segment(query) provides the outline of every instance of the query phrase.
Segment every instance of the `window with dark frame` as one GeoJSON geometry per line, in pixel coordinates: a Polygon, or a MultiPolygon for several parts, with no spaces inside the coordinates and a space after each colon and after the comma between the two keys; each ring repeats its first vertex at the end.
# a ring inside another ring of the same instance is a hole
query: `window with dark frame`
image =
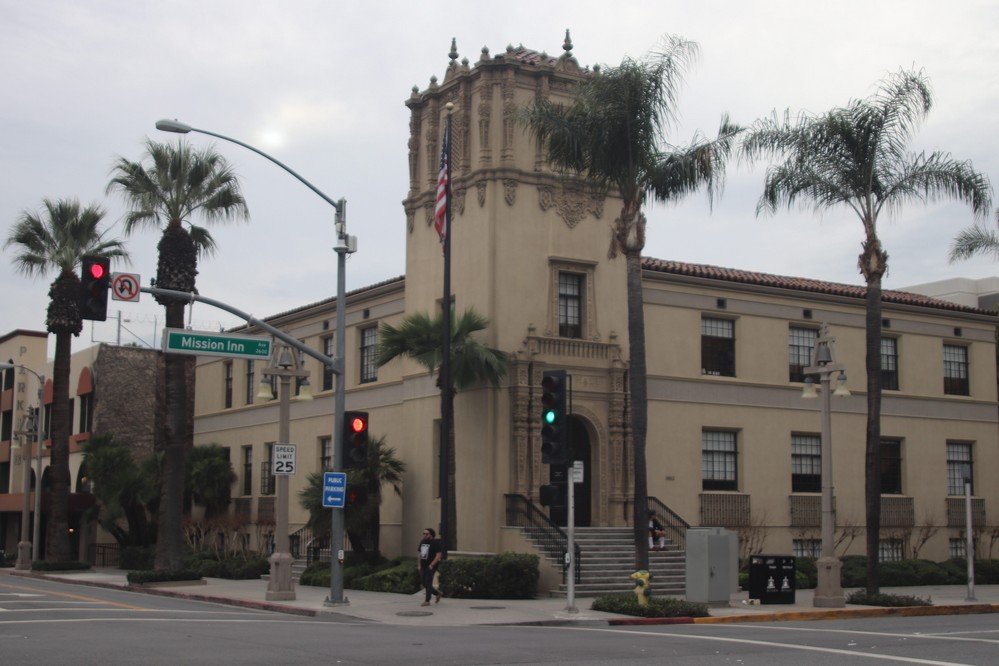
{"type": "Polygon", "coordinates": [[[895,538],[879,539],[879,561],[884,562],[894,562],[903,560],[904,550],[904,545],[902,539],[895,538]]]}
{"type": "Polygon", "coordinates": [[[702,320],[701,340],[702,344],[702,374],[706,375],[729,376],[735,376],[735,355],[734,320],[705,317],[702,320]]]}
{"type": "Polygon", "coordinates": [[[247,496],[252,495],[252,479],[253,475],[252,462],[252,446],[242,446],[243,462],[243,476],[242,495],[247,496]]]}
{"type": "Polygon", "coordinates": [[[375,363],[375,353],[377,341],[377,327],[373,326],[361,330],[360,334],[361,338],[360,347],[360,382],[365,383],[372,382],[377,380],[377,367],[375,363]]]}
{"type": "Polygon", "coordinates": [[[245,404],[250,405],[254,403],[256,389],[255,382],[255,377],[254,360],[246,360],[246,371],[245,376],[246,380],[245,393],[245,404]]]}
{"type": "Polygon", "coordinates": [[[792,434],[792,492],[821,492],[821,438],[816,435],[792,434]]]}
{"type": "Polygon", "coordinates": [[[890,337],[883,337],[881,340],[881,374],[882,388],[886,390],[899,390],[898,363],[898,339],[890,337]]]}
{"type": "Polygon", "coordinates": [[[943,349],[944,393],[950,395],[969,395],[968,352],[968,348],[964,346],[944,344],[943,349]]]}
{"type": "Polygon", "coordinates": [[[947,442],[947,467],[948,495],[956,496],[965,495],[964,485],[965,479],[969,479],[971,483],[971,493],[974,494],[973,460],[972,455],[972,444],[968,442],[947,442]]]}
{"type": "Polygon", "coordinates": [[[736,433],[731,431],[703,430],[702,435],[702,490],[737,490],[737,458],[736,433]]]}
{"type": "Polygon", "coordinates": [[[261,479],[260,492],[261,496],[274,494],[276,486],[275,481],[275,477],[273,474],[273,443],[265,443],[265,449],[266,457],[261,466],[261,479]]]}
{"type": "Polygon", "coordinates": [[[583,284],[584,276],[580,274],[560,271],[558,275],[558,309],[559,337],[578,338],[583,338],[582,325],[583,284]]]}
{"type": "Polygon", "coordinates": [[[233,365],[231,361],[226,361],[223,365],[224,389],[224,408],[231,408],[233,403],[233,365]]]}
{"type": "Polygon", "coordinates": [[[789,381],[796,382],[804,382],[806,377],[803,370],[811,365],[811,356],[818,333],[816,329],[791,326],[789,330],[789,381]]]}
{"type": "Polygon", "coordinates": [[[333,446],[331,437],[327,436],[320,438],[320,467],[321,471],[329,471],[333,469],[333,446]]]}
{"type": "MultiPolygon", "coordinates": [[[[322,391],[332,390],[333,386],[334,373],[332,368],[327,365],[323,365],[322,391]]],[[[334,358],[335,352],[335,340],[332,335],[323,338],[323,352],[327,357],[334,358]]]]}
{"type": "Polygon", "coordinates": [[[821,539],[793,539],[793,550],[792,554],[797,558],[813,558],[818,559],[821,555],[821,539]]]}
{"type": "Polygon", "coordinates": [[[87,433],[91,432],[93,421],[93,393],[79,394],[79,433],[87,433]]]}
{"type": "Polygon", "coordinates": [[[881,494],[902,494],[902,459],[901,450],[902,442],[898,439],[882,439],[880,443],[881,494]]]}

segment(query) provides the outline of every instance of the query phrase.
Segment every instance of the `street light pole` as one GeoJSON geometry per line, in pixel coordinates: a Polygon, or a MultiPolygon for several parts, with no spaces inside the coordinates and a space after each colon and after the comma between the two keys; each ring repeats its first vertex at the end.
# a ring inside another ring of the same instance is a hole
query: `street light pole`
{"type": "MultiPolygon", "coordinates": [[[[275,552],[269,557],[270,569],[266,599],[270,601],[279,600],[295,600],[296,594],[293,585],[291,568],[292,558],[290,551],[288,520],[289,508],[289,478],[287,474],[276,474],[275,538],[275,552]]],[[[299,363],[295,361],[288,346],[282,346],[272,358],[272,364],[261,372],[264,377],[275,376],[279,378],[279,444],[290,444],[290,387],[292,378],[305,379],[309,373],[300,367],[299,363]]],[[[258,396],[270,398],[270,386],[262,382],[258,396]]],[[[311,400],[311,394],[305,393],[300,399],[311,400]]]]}
{"type": "MultiPolygon", "coordinates": [[[[336,357],[328,367],[336,376],[334,399],[334,422],[331,437],[334,447],[334,465],[336,469],[342,469],[343,451],[343,417],[345,406],[344,358],[345,318],[345,271],[346,255],[356,251],[356,237],[346,234],[346,200],[342,198],[336,201],[329,197],[292,169],[272,156],[248,144],[228,136],[190,126],[175,120],[156,121],[156,128],[162,131],[184,134],[194,132],[212,136],[236,144],[254,152],[282,168],[332,206],[336,210],[335,224],[337,240],[334,249],[338,256],[336,339],[336,357]]],[[[331,521],[331,593],[325,604],[332,606],[348,604],[343,595],[343,562],[334,552],[334,545],[341,550],[344,539],[344,519],[342,510],[333,509],[331,521]]]]}
{"type": "Polygon", "coordinates": [[[41,478],[42,466],[41,460],[42,438],[42,412],[44,393],[45,377],[21,364],[1,362],[0,370],[11,370],[18,368],[33,375],[38,381],[37,400],[37,410],[34,425],[34,438],[37,451],[37,466],[35,496],[35,513],[33,541],[29,541],[28,526],[30,519],[30,503],[29,499],[31,458],[31,448],[28,444],[28,433],[23,433],[21,458],[23,469],[23,498],[20,537],[16,569],[23,570],[30,569],[32,561],[38,559],[38,543],[39,539],[41,478]]]}
{"type": "MultiPolygon", "coordinates": [[[[848,396],[849,392],[845,387],[845,365],[835,362],[834,353],[835,338],[829,335],[827,323],[823,323],[815,343],[812,359],[812,365],[804,369],[804,375],[819,375],[822,396],[821,407],[821,531],[822,545],[821,556],[817,562],[817,584],[813,602],[813,606],[832,608],[845,606],[845,599],[841,583],[841,563],[834,553],[835,511],[833,489],[831,395],[848,396]],[[831,378],[834,373],[838,374],[836,390],[831,391],[831,378]]],[[[802,398],[816,398],[814,380],[807,377],[802,398]]]]}

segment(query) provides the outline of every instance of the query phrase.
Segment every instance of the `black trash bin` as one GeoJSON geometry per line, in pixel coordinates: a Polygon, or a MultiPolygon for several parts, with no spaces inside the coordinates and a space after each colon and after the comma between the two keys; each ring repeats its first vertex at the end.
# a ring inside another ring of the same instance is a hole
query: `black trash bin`
{"type": "Polygon", "coordinates": [[[752,555],[749,561],[749,598],[758,599],[761,604],[795,604],[795,558],[791,556],[763,555],[752,555]]]}

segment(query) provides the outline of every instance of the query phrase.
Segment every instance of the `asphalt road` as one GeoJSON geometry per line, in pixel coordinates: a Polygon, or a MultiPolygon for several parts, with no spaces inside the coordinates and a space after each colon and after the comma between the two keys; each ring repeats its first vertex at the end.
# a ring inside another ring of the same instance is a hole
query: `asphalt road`
{"type": "Polygon", "coordinates": [[[641,664],[664,663],[703,664],[856,664],[881,662],[933,664],[999,664],[999,615],[975,615],[760,624],[560,627],[489,626],[420,628],[367,623],[345,618],[318,619],[114,590],[84,587],[21,577],[0,583],[0,662],[7,664],[125,664],[129,663],[294,664],[536,664],[641,664]]]}

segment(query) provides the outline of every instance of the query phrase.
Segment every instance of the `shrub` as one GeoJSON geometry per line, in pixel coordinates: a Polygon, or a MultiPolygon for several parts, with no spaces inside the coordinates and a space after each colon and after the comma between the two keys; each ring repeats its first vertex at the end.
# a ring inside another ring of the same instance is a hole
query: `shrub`
{"type": "Polygon", "coordinates": [[[78,561],[54,562],[38,560],[31,563],[31,570],[36,571],[83,571],[91,569],[90,563],[78,561]]]}
{"type": "Polygon", "coordinates": [[[862,555],[850,555],[842,558],[841,583],[843,587],[862,587],[866,586],[866,557],[862,555]]]}
{"type": "Polygon", "coordinates": [[[799,557],[795,559],[796,575],[796,589],[810,589],[816,587],[817,583],[817,574],[816,559],[809,557],[799,557]]]}
{"type": "Polygon", "coordinates": [[[119,562],[119,568],[127,570],[148,570],[153,568],[155,557],[155,551],[154,547],[148,546],[141,547],[137,546],[129,546],[122,549],[119,562]]]}
{"type": "Polygon", "coordinates": [[[932,605],[930,600],[908,595],[882,594],[869,595],[863,590],[857,590],[849,595],[846,599],[847,603],[854,604],[875,606],[892,607],[927,606],[932,605]]]}
{"type": "Polygon", "coordinates": [[[421,583],[414,558],[406,558],[402,561],[395,560],[396,565],[379,570],[366,576],[354,578],[348,586],[345,575],[344,588],[381,592],[387,592],[403,594],[413,594],[421,588],[421,583]]]}
{"type": "Polygon", "coordinates": [[[621,593],[596,598],[592,603],[591,610],[644,617],[705,617],[709,616],[707,604],[696,603],[669,597],[650,597],[648,606],[641,606],[633,593],[621,593]]]}
{"type": "Polygon", "coordinates": [[[154,582],[187,581],[198,581],[202,578],[197,571],[182,569],[181,570],[161,571],[150,570],[132,571],[127,574],[127,579],[130,584],[142,584],[154,582]]]}
{"type": "Polygon", "coordinates": [[[539,575],[537,555],[514,553],[510,552],[488,557],[457,557],[444,561],[440,566],[441,589],[445,596],[459,598],[524,599],[536,597],[539,575]]]}
{"type": "Polygon", "coordinates": [[[330,563],[326,562],[313,562],[301,575],[299,581],[300,585],[323,587],[329,588],[331,583],[330,563]]]}
{"type": "Polygon", "coordinates": [[[213,552],[204,551],[187,556],[184,561],[184,569],[196,571],[203,577],[213,577],[238,580],[256,579],[262,575],[268,573],[270,566],[267,558],[260,554],[254,553],[247,553],[221,558],[213,552]]]}
{"type": "Polygon", "coordinates": [[[4,550],[0,550],[0,568],[7,568],[12,567],[16,564],[17,554],[13,552],[8,553],[4,550]]]}

